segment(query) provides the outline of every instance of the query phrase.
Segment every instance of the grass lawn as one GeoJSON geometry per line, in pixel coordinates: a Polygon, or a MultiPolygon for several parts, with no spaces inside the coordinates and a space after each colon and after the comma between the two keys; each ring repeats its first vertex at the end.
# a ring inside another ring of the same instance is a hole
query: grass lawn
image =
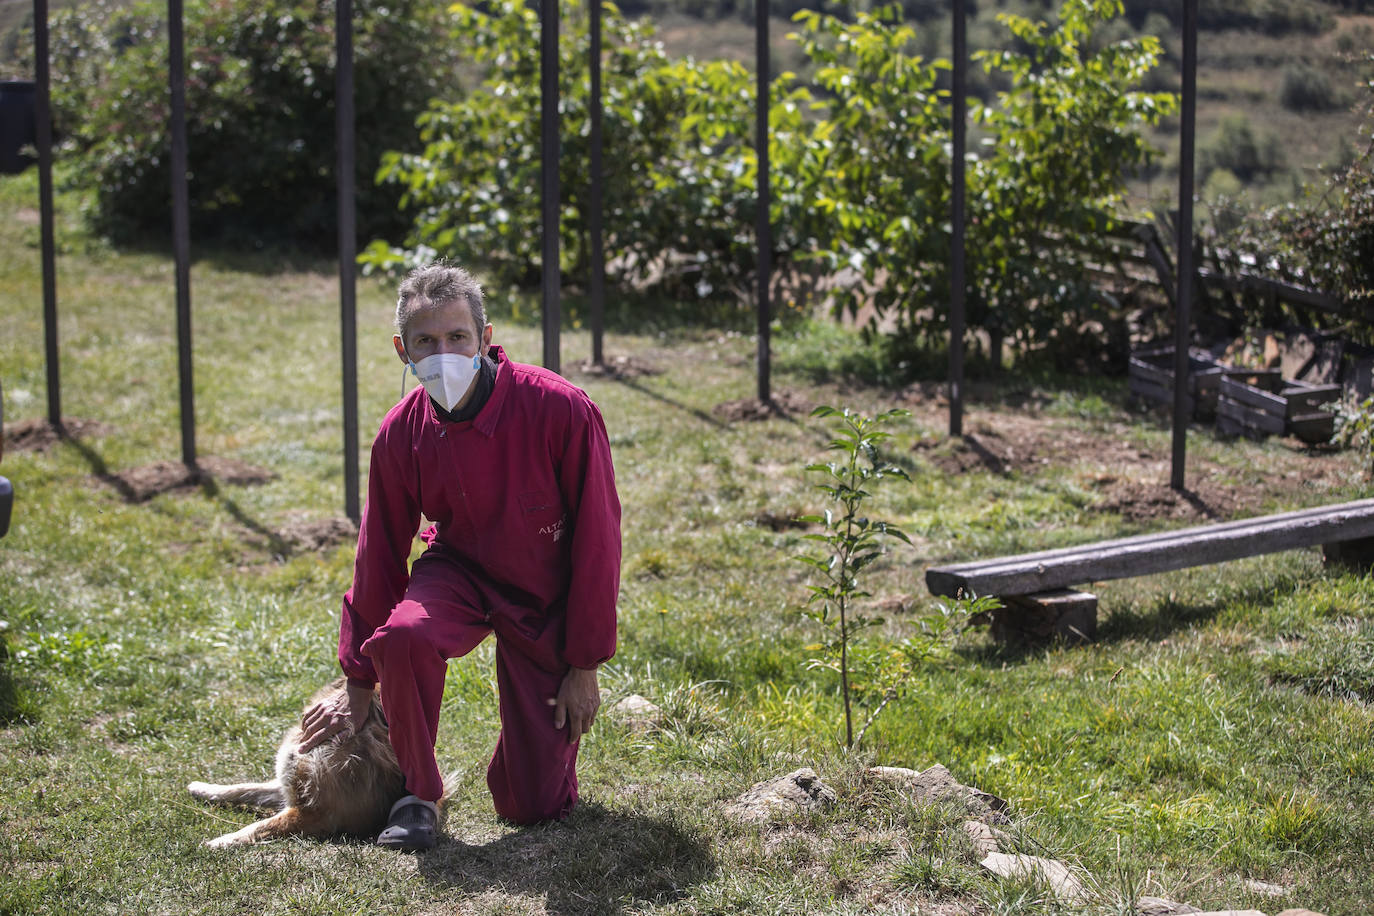
{"type": "MultiPolygon", "coordinates": [[[[840,749],[840,702],[834,676],[806,666],[820,635],[804,611],[808,568],[791,557],[815,548],[789,520],[825,508],[804,466],[824,457],[830,429],[804,412],[759,422],[734,421],[716,407],[752,393],[752,341],[730,328],[672,327],[609,335],[607,351],[649,371],[614,378],[568,373],[602,405],[615,454],[625,533],[620,652],[602,673],[611,701],[638,692],[664,708],[660,726],[641,732],[604,715],[582,749],[583,804],[565,824],[516,830],[493,817],[482,776],[498,727],[490,644],[451,665],[439,743],[440,763],[453,774],[445,844],[427,855],[393,855],[361,841],[289,841],[233,851],[203,849],[201,841],[249,822],[248,812],[207,808],[185,794],[187,781],[266,778],[279,736],[315,688],[334,676],[338,600],[350,581],[353,544],[336,532],[343,504],[336,278],[332,265],[206,255],[193,268],[197,434],[200,454],[271,473],[251,486],[222,473],[213,483],[128,502],[130,471],[180,457],[172,262],[165,254],[111,252],[79,231],[76,201],[63,197],[58,280],[64,416],[89,422],[75,440],[35,448],[15,434],[47,410],[33,173],[0,183],[0,358],[9,438],[3,468],[18,493],[13,529],[0,543],[0,761],[0,913],[1130,913],[1139,895],[1164,896],[1205,909],[1307,907],[1334,916],[1374,911],[1374,588],[1367,577],[1325,568],[1311,550],[1101,585],[1101,640],[1088,648],[1002,649],[976,629],[906,686],[854,753],[840,749]],[[995,882],[982,874],[955,811],[919,806],[863,776],[870,764],[924,768],[934,764],[1010,802],[1016,848],[1082,868],[1092,898],[1075,909],[1028,882],[995,882]],[[757,780],[811,765],[840,797],[833,809],[766,827],[738,825],[722,809],[757,780]]],[[[821,324],[778,332],[775,387],[798,403],[908,409],[886,451],[912,478],[874,491],[873,511],[911,533],[868,572],[870,604],[888,617],[881,635],[902,638],[933,608],[921,581],[928,564],[1371,496],[1356,455],[1300,449],[1293,441],[1221,441],[1201,427],[1189,439],[1191,503],[1167,496],[1169,434],[1159,417],[1129,407],[1121,379],[1011,378],[971,385],[966,443],[946,441],[944,408],[928,385],[892,392],[844,380],[835,369],[864,356],[859,341],[821,324]]],[[[365,278],[358,289],[363,450],[402,382],[389,340],[392,284],[365,278]]],[[[497,340],[518,360],[539,360],[538,332],[500,291],[492,296],[497,340]]],[[[572,367],[590,351],[587,334],[570,328],[562,357],[572,367]]]]}

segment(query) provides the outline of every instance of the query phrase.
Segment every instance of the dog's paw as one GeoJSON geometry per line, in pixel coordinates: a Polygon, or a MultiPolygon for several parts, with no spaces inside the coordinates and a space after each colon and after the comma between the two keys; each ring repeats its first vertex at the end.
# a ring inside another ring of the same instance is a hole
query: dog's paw
{"type": "Polygon", "coordinates": [[[212,799],[214,792],[214,788],[212,785],[198,781],[193,781],[187,785],[188,792],[193,796],[200,799],[208,800],[212,799]]]}
{"type": "Polygon", "coordinates": [[[225,848],[242,845],[249,845],[254,842],[247,828],[235,832],[229,833],[206,841],[202,844],[209,848],[225,848]]]}

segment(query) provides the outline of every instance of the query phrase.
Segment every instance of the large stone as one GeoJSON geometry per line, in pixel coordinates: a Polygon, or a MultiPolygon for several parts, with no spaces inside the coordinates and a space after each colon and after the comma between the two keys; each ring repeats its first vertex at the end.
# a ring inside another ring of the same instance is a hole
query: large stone
{"type": "Polygon", "coordinates": [[[1254,894],[1271,897],[1280,897],[1287,893],[1287,888],[1281,885],[1254,879],[1242,879],[1241,884],[1244,889],[1254,894]]]}
{"type": "Polygon", "coordinates": [[[1003,845],[1010,846],[1012,841],[1007,834],[983,822],[971,820],[963,823],[963,830],[972,843],[976,855],[981,859],[994,852],[998,851],[1003,845]]]}
{"type": "Polygon", "coordinates": [[[1325,915],[1305,908],[1290,908],[1281,912],[1276,916],[1323,916],[1325,915]]]}
{"type": "Polygon", "coordinates": [[[1136,900],[1136,916],[1183,916],[1183,914],[1196,914],[1200,911],[1194,907],[1162,898],[1147,896],[1142,896],[1136,900]]]}
{"type": "Polygon", "coordinates": [[[661,723],[663,712],[661,708],[639,694],[631,694],[618,702],[610,710],[611,717],[619,721],[632,730],[637,731],[644,731],[661,723]]]}
{"type": "Polygon", "coordinates": [[[1064,863],[1054,860],[1019,854],[1008,854],[993,852],[982,860],[980,865],[987,870],[1003,878],[1025,879],[1030,878],[1041,882],[1063,901],[1070,903],[1081,903],[1087,899],[1088,893],[1080,880],[1064,863]]]}
{"type": "Polygon", "coordinates": [[[812,768],[804,767],[783,776],[757,783],[725,808],[726,814],[740,821],[764,823],[793,816],[799,813],[822,810],[834,804],[837,799],[835,791],[824,783],[812,768]]]}
{"type": "Polygon", "coordinates": [[[1003,823],[1007,821],[1008,805],[1003,799],[973,787],[966,786],[956,780],[945,766],[938,764],[919,772],[908,768],[881,766],[869,768],[867,774],[872,778],[897,786],[910,795],[916,801],[926,803],[948,798],[962,800],[968,813],[982,820],[1003,823]]]}

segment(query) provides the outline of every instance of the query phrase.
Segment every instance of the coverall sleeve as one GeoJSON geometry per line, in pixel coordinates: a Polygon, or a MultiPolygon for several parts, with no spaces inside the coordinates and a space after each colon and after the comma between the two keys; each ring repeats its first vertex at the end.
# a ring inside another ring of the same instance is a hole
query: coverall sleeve
{"type": "Polygon", "coordinates": [[[599,409],[585,397],[576,402],[560,472],[560,484],[571,519],[571,575],[567,602],[564,660],[574,667],[593,668],[612,657],[616,647],[616,606],[619,590],[621,555],[621,513],[607,433],[599,409]]]}
{"type": "Polygon", "coordinates": [[[377,678],[370,658],[361,654],[360,647],[386,621],[395,605],[403,598],[409,579],[408,562],[413,541],[420,519],[418,496],[408,454],[388,445],[387,430],[385,426],[372,446],[368,478],[368,490],[361,521],[352,586],[343,598],[338,650],[340,665],[350,684],[366,687],[375,685],[377,678]]]}

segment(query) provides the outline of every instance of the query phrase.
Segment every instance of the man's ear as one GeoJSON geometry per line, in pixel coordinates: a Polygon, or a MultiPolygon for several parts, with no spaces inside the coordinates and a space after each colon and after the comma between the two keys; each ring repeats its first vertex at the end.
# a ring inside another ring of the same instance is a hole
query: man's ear
{"type": "Polygon", "coordinates": [[[490,349],[493,331],[493,327],[489,322],[485,327],[482,334],[481,355],[485,357],[490,349]]]}
{"type": "Polygon", "coordinates": [[[398,334],[393,335],[393,344],[398,356],[403,363],[408,365],[410,361],[406,354],[405,347],[402,337],[398,334]]]}

